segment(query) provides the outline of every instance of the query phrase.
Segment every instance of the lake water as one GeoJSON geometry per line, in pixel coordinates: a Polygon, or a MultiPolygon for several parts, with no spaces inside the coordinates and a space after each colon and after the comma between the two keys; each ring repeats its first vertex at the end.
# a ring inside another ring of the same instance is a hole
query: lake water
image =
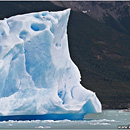
{"type": "MultiPolygon", "coordinates": [[[[41,120],[23,121],[15,121],[11,120],[7,121],[1,121],[0,124],[0,129],[116,129],[121,126],[126,126],[128,129],[128,127],[130,124],[130,112],[124,112],[121,110],[103,110],[103,112],[101,113],[97,113],[89,114],[85,115],[85,119],[83,120],[74,121],[68,120],[56,120],[58,121],[50,120],[41,120]]],[[[129,128],[130,130],[130,127],[129,128]]]]}

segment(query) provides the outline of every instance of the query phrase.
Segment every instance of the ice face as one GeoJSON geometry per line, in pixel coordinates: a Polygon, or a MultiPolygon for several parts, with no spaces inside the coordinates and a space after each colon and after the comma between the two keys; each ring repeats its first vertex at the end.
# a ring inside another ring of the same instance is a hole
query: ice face
{"type": "Polygon", "coordinates": [[[70,58],[68,46],[67,31],[67,24],[70,12],[70,8],[66,10],[57,12],[41,12],[15,16],[0,21],[0,115],[30,115],[41,114],[56,113],[54,114],[62,113],[86,113],[101,112],[101,104],[95,94],[91,91],[84,88],[80,83],[80,73],[77,67],[70,58]]]}

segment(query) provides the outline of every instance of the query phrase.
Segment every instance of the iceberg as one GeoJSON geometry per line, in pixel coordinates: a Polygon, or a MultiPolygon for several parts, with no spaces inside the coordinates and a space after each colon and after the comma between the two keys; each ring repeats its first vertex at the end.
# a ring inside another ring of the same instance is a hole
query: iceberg
{"type": "Polygon", "coordinates": [[[84,88],[80,83],[81,76],[79,70],[72,60],[71,60],[68,47],[67,28],[68,18],[69,20],[70,9],[67,9],[63,11],[51,12],[47,11],[37,12],[21,15],[13,16],[0,21],[0,120],[5,119],[2,117],[7,117],[8,120],[10,116],[11,117],[15,117],[16,120],[18,116],[22,119],[82,119],[85,114],[89,113],[102,112],[101,104],[95,93],[91,91],[84,88]]]}

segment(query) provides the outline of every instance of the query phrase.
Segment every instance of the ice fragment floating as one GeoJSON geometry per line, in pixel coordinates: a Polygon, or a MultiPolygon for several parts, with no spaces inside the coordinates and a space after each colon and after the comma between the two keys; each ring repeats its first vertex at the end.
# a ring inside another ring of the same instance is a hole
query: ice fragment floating
{"type": "Polygon", "coordinates": [[[96,96],[93,92],[84,88],[80,83],[80,73],[77,67],[73,62],[70,57],[68,46],[67,31],[67,24],[70,12],[70,9],[56,12],[40,12],[14,16],[0,21],[0,116],[19,115],[46,115],[45,118],[46,119],[51,115],[50,117],[57,117],[56,115],[61,115],[60,119],[73,118],[77,119],[76,114],[80,116],[85,113],[101,112],[101,106],[100,102],[96,96]]]}

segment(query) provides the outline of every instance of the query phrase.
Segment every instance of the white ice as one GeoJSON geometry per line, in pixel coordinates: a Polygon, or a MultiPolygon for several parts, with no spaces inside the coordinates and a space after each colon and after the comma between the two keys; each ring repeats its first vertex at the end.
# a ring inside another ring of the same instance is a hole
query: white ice
{"type": "Polygon", "coordinates": [[[67,29],[67,25],[70,13],[70,9],[56,12],[50,12],[46,11],[42,12],[31,13],[23,15],[19,15],[3,19],[5,20],[0,20],[0,115],[32,115],[37,114],[60,113],[86,113],[101,112],[101,104],[94,92],[86,89],[80,84],[80,78],[81,78],[79,70],[73,62],[70,57],[68,46],[67,29]]]}

